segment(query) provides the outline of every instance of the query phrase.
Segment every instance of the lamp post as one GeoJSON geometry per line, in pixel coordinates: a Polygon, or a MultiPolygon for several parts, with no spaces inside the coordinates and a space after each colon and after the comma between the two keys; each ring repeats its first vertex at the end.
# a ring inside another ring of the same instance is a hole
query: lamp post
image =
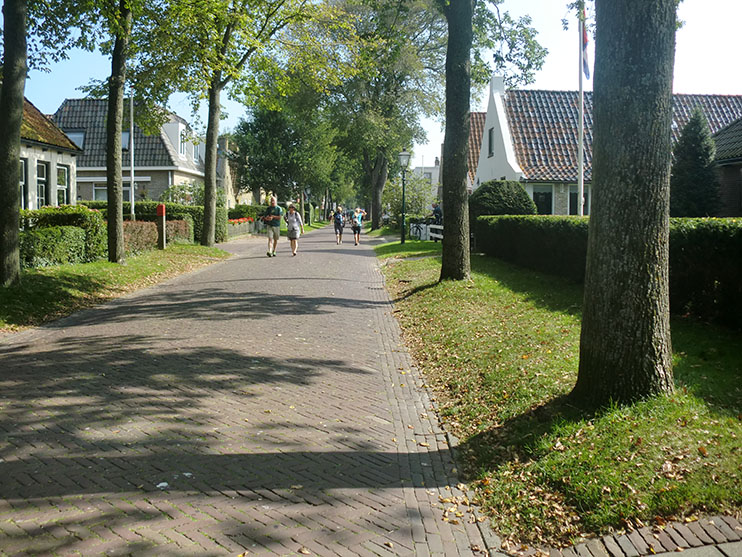
{"type": "Polygon", "coordinates": [[[402,208],[401,231],[401,244],[405,244],[406,226],[405,220],[406,215],[405,182],[406,172],[410,158],[410,153],[405,150],[398,154],[398,158],[402,171],[402,208]]]}

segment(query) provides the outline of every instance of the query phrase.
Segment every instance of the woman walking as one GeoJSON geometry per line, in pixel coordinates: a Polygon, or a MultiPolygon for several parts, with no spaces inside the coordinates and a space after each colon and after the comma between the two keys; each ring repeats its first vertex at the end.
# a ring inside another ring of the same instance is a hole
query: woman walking
{"type": "Polygon", "coordinates": [[[366,212],[360,208],[356,208],[354,213],[352,217],[352,230],[354,235],[355,245],[358,245],[360,242],[360,237],[362,226],[362,222],[363,218],[366,214],[366,212]]]}
{"type": "Polygon", "coordinates": [[[333,215],[333,220],[336,237],[336,244],[341,244],[344,225],[345,223],[342,209],[339,205],[333,215]]]}
{"type": "Polygon", "coordinates": [[[289,204],[288,211],[284,218],[285,218],[287,225],[287,236],[290,241],[292,256],[297,256],[298,240],[300,235],[304,233],[303,221],[301,215],[296,210],[294,204],[289,204]]]}

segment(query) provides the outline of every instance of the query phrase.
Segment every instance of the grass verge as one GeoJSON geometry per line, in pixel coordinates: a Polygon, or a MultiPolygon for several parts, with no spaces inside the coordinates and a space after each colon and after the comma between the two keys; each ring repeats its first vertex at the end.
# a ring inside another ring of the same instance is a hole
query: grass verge
{"type": "Polygon", "coordinates": [[[0,290],[0,332],[10,332],[37,325],[68,315],[80,309],[92,306],[146,286],[150,286],[169,278],[213,263],[229,256],[229,254],[217,248],[209,248],[197,245],[173,244],[163,251],[158,250],[127,258],[125,264],[121,265],[100,261],[84,264],[66,265],[26,270],[22,272],[20,284],[0,290]]]}
{"type": "MultiPolygon", "coordinates": [[[[465,476],[477,494],[477,501],[510,548],[522,543],[560,545],[606,532],[705,513],[739,513],[742,506],[742,406],[740,334],[699,323],[676,320],[672,323],[676,393],[587,415],[570,406],[566,397],[577,378],[582,287],[556,278],[525,271],[488,257],[472,256],[472,281],[439,283],[440,258],[387,259],[384,271],[406,342],[434,393],[443,422],[459,438],[465,476]]],[[[416,254],[427,247],[409,241],[400,252],[398,243],[377,247],[380,258],[416,254]]]]}

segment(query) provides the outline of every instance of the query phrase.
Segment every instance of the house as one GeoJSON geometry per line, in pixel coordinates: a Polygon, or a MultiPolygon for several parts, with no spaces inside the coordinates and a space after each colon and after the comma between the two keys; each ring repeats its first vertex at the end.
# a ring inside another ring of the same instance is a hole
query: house
{"type": "Polygon", "coordinates": [[[81,150],[68,136],[30,102],[24,98],[24,103],[21,130],[20,161],[20,208],[25,209],[37,209],[43,206],[56,206],[76,203],[76,169],[81,150]]]}
{"type": "Polygon", "coordinates": [[[434,199],[441,199],[440,184],[440,159],[436,157],[433,166],[420,166],[412,168],[412,173],[427,181],[430,185],[432,195],[434,199]]]}
{"type": "Polygon", "coordinates": [[[719,216],[729,217],[734,216],[742,216],[742,118],[724,127],[713,136],[716,144],[716,161],[719,177],[722,206],[719,216]]]}
{"type": "MultiPolygon", "coordinates": [[[[156,200],[171,186],[204,184],[203,146],[194,140],[192,131],[188,122],[171,112],[169,121],[160,128],[159,133],[147,136],[135,123],[134,130],[134,184],[137,200],[156,200]]],[[[107,200],[106,159],[106,133],[107,99],[66,99],[53,116],[54,121],[84,152],[78,157],[77,174],[77,199],[94,200],[107,200]]],[[[123,199],[128,202],[131,198],[131,184],[128,121],[124,122],[122,134],[122,161],[123,199]]]]}
{"type": "MultiPolygon", "coordinates": [[[[577,214],[577,139],[578,91],[506,90],[502,77],[494,76],[491,80],[488,105],[473,185],[475,189],[483,182],[495,179],[519,180],[536,204],[540,214],[577,214]]],[[[673,141],[677,139],[696,106],[701,106],[713,135],[732,122],[742,117],[742,95],[690,95],[674,94],[673,99],[673,141]]],[[[584,165],[585,197],[585,213],[589,215],[592,160],[592,137],[593,115],[592,93],[584,93],[585,122],[584,165]]]]}

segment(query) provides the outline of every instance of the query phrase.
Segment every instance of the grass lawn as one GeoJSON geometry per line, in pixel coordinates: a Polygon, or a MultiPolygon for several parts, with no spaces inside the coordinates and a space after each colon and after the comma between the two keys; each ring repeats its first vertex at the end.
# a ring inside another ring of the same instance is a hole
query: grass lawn
{"type": "Polygon", "coordinates": [[[228,257],[228,253],[216,248],[208,248],[196,245],[170,244],[165,251],[156,250],[128,258],[123,266],[103,261],[84,264],[66,265],[24,270],[19,285],[8,288],[0,289],[0,332],[7,332],[41,324],[70,314],[80,309],[91,306],[143,287],[152,285],[179,274],[190,271],[228,257]]]}
{"type": "Polygon", "coordinates": [[[566,397],[575,383],[578,365],[582,286],[518,268],[492,258],[472,255],[472,281],[438,283],[440,271],[440,243],[409,241],[403,246],[393,243],[377,247],[377,254],[384,259],[387,282],[406,342],[432,390],[445,426],[459,438],[465,477],[477,494],[477,502],[507,543],[567,544],[580,538],[701,513],[728,513],[739,515],[742,504],[742,355],[739,349],[742,334],[679,318],[672,321],[676,393],[587,415],[570,405],[566,397]]]}

